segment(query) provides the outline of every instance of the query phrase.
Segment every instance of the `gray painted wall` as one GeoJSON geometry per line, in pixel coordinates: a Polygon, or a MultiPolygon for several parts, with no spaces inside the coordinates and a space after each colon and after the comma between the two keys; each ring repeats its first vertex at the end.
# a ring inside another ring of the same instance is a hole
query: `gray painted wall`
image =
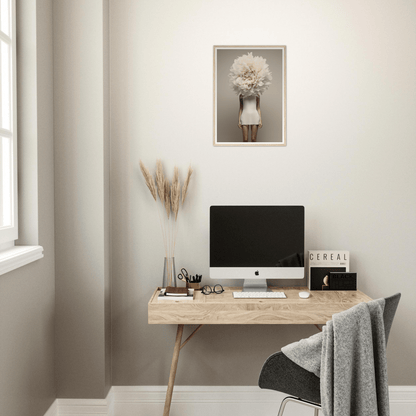
{"type": "Polygon", "coordinates": [[[53,111],[52,21],[52,0],[17,0],[19,30],[17,36],[20,58],[18,62],[18,111],[21,116],[18,121],[19,159],[19,217],[20,223],[19,244],[41,244],[44,249],[44,258],[0,277],[0,414],[10,416],[23,416],[44,415],[56,396],[54,370],[54,318],[55,312],[54,250],[53,111]],[[34,153],[38,155],[37,163],[24,164],[25,159],[34,153]]]}
{"type": "MultiPolygon", "coordinates": [[[[169,173],[177,163],[183,178],[190,161],[195,169],[184,214],[180,219],[176,258],[178,265],[208,276],[208,207],[212,204],[303,204],[306,208],[306,249],[341,249],[351,251],[351,269],[358,272],[360,289],[375,299],[401,291],[403,295],[389,343],[388,353],[390,385],[416,385],[414,366],[416,359],[414,320],[416,313],[414,268],[416,224],[414,209],[416,205],[416,100],[416,69],[415,4],[408,1],[324,1],[262,0],[258,2],[162,0],[155,2],[120,0],[110,3],[111,50],[112,232],[113,278],[112,285],[113,385],[167,385],[175,333],[173,326],[151,326],[147,324],[147,303],[154,289],[162,282],[163,250],[158,215],[139,170],[139,158],[153,170],[156,158],[162,158],[169,173]],[[288,145],[283,148],[220,148],[212,146],[213,45],[287,45],[288,145]]],[[[177,385],[255,385],[263,360],[286,344],[312,334],[317,330],[307,326],[210,326],[202,329],[182,352],[177,375],[177,385]],[[241,362],[248,367],[239,370],[241,362]]]]}
{"type": "Polygon", "coordinates": [[[110,322],[109,181],[108,88],[108,0],[74,1],[56,0],[54,4],[54,96],[55,172],[55,207],[56,303],[56,368],[57,398],[101,398],[106,396],[111,385],[110,366],[110,322]]]}

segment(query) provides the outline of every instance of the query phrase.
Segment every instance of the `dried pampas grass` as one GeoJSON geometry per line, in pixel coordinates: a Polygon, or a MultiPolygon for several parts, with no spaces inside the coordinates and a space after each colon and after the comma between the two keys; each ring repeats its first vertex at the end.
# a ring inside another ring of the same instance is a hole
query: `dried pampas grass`
{"type": "Polygon", "coordinates": [[[150,173],[148,169],[146,168],[142,162],[141,160],[140,163],[140,168],[144,177],[146,184],[150,191],[155,201],[156,201],[156,188],[155,183],[153,177],[150,173]]]}
{"type": "Polygon", "coordinates": [[[183,205],[186,198],[187,193],[190,180],[193,170],[191,166],[189,166],[187,176],[182,189],[182,205],[183,205]]]}
{"type": "Polygon", "coordinates": [[[159,158],[156,162],[156,167],[155,180],[141,160],[140,163],[140,168],[146,183],[146,184],[150,191],[154,200],[157,201],[157,194],[165,209],[168,220],[173,212],[175,220],[177,220],[180,206],[180,200],[184,204],[188,191],[188,189],[193,170],[191,166],[188,167],[187,175],[182,188],[182,196],[181,193],[181,186],[179,176],[179,169],[175,165],[173,179],[171,184],[164,174],[163,165],[159,158]]]}
{"type": "Polygon", "coordinates": [[[170,187],[169,182],[165,177],[164,179],[164,204],[167,215],[168,220],[169,219],[171,210],[170,199],[170,187]]]}
{"type": "Polygon", "coordinates": [[[165,197],[164,196],[164,175],[162,162],[159,158],[156,163],[156,184],[160,200],[164,202],[165,197]]]}
{"type": "MultiPolygon", "coordinates": [[[[171,184],[164,173],[162,162],[159,158],[156,162],[156,168],[155,179],[152,175],[140,160],[140,168],[148,188],[157,204],[162,231],[165,251],[165,255],[168,259],[174,256],[176,243],[178,216],[180,209],[180,203],[184,204],[188,191],[190,180],[193,170],[191,166],[189,166],[186,178],[183,185],[181,194],[181,186],[178,167],[174,166],[174,172],[171,184]],[[161,204],[156,200],[158,194],[161,204]]],[[[175,278],[172,274],[172,270],[168,270],[168,282],[175,278]]],[[[172,262],[169,262],[169,269],[172,269],[172,262]]]]}
{"type": "Polygon", "coordinates": [[[179,169],[176,166],[174,169],[174,176],[172,181],[171,190],[171,202],[172,212],[175,216],[175,222],[177,219],[179,210],[180,194],[179,169]]]}

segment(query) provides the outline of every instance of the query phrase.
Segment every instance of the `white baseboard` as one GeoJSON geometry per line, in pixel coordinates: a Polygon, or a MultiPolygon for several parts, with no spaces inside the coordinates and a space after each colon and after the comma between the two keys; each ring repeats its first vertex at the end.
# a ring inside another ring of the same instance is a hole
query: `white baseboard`
{"type": "Polygon", "coordinates": [[[114,407],[114,395],[111,388],[106,399],[56,399],[44,416],[65,416],[69,415],[74,416],[115,416],[114,407]]]}
{"type": "MultiPolygon", "coordinates": [[[[170,416],[210,416],[214,414],[218,416],[250,416],[257,414],[268,416],[276,415],[281,401],[287,395],[269,390],[262,390],[255,386],[242,387],[238,386],[176,386],[174,390],[170,416]]],[[[44,416],[160,416],[163,412],[166,390],[166,386],[113,386],[106,399],[57,399],[44,416]]],[[[390,386],[390,416],[416,416],[416,386],[390,386]]],[[[293,403],[288,403],[285,412],[285,416],[310,416],[312,409],[293,403]]]]}
{"type": "Polygon", "coordinates": [[[45,414],[44,416],[58,416],[58,404],[56,399],[52,404],[48,410],[45,414]]]}
{"type": "Polygon", "coordinates": [[[57,399],[58,405],[58,416],[69,416],[67,415],[76,416],[92,415],[97,416],[114,416],[113,397],[114,397],[111,389],[106,399],[80,399],[76,400],[72,399],[57,399]]]}

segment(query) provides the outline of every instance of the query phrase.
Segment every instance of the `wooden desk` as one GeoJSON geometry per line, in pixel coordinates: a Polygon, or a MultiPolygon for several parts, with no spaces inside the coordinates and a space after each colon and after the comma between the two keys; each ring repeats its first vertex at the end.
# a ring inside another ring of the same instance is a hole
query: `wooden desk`
{"type": "Polygon", "coordinates": [[[160,288],[156,289],[151,298],[148,305],[148,324],[173,324],[178,325],[163,416],[169,416],[170,407],[180,349],[187,343],[204,324],[305,324],[322,325],[332,319],[332,315],[348,309],[362,302],[367,302],[372,299],[360,291],[311,291],[311,296],[307,299],[299,298],[299,291],[310,291],[305,287],[296,287],[272,288],[272,290],[285,292],[287,299],[233,299],[232,291],[241,291],[241,287],[225,288],[225,293],[204,295],[198,290],[193,301],[157,301],[160,288]],[[194,325],[199,325],[191,335],[182,343],[183,328],[185,324],[194,325]]]}

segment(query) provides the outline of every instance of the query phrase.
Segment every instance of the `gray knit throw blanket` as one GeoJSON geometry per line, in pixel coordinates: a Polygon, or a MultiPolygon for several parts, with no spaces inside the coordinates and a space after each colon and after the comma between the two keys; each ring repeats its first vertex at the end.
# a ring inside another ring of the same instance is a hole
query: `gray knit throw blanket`
{"type": "Polygon", "coordinates": [[[288,345],[282,348],[282,352],[291,360],[308,371],[312,372],[321,378],[320,389],[322,410],[325,416],[389,416],[389,404],[385,336],[383,316],[385,302],[384,298],[366,303],[362,303],[343,312],[333,315],[332,319],[323,327],[323,331],[309,338],[288,345]]]}

